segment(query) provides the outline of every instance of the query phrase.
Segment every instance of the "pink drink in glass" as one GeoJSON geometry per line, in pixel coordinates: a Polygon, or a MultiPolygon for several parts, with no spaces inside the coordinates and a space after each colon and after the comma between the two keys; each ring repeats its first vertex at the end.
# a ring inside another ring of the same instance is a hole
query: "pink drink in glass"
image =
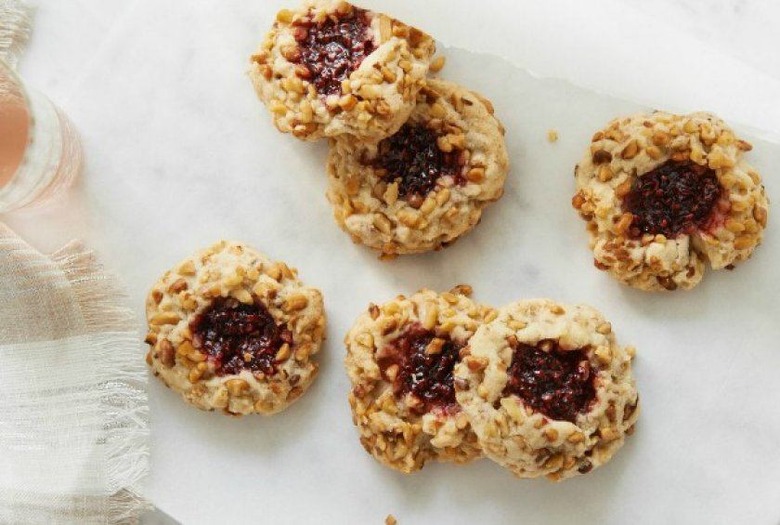
{"type": "Polygon", "coordinates": [[[32,90],[26,90],[20,79],[4,64],[0,61],[0,213],[27,206],[36,206],[47,202],[68,187],[81,169],[82,155],[78,137],[64,114],[44,96],[32,90]]]}

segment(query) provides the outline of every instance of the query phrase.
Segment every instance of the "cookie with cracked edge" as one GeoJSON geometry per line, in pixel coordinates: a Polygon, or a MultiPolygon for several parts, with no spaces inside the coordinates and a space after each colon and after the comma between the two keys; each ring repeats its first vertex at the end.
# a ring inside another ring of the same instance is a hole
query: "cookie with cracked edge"
{"type": "Polygon", "coordinates": [[[575,169],[577,191],[571,203],[586,222],[596,267],[607,272],[622,283],[645,291],[689,290],[701,281],[707,264],[713,269],[731,268],[750,257],[761,242],[767,222],[768,202],[760,175],[744,158],[752,146],[740,138],[720,119],[708,112],[684,115],[656,112],[616,119],[595,134],[582,160],[575,169]]]}

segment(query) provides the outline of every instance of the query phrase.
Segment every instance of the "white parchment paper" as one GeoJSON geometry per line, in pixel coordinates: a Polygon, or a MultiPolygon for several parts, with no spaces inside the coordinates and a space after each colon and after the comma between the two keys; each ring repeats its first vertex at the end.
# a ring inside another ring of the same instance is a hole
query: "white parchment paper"
{"type": "MultiPolygon", "coordinates": [[[[299,268],[302,280],[323,290],[329,315],[329,339],[321,355],[322,373],[312,389],[291,410],[273,418],[232,419],[191,409],[156,380],[150,385],[153,431],[153,469],[147,493],[154,503],[184,523],[379,523],[391,512],[403,523],[776,523],[780,516],[780,409],[778,296],[780,244],[772,211],[765,243],[752,260],[731,272],[712,272],[693,292],[651,296],[621,286],[593,267],[583,223],[571,208],[573,170],[593,132],[614,117],[646,108],[587,91],[561,81],[539,80],[497,58],[450,49],[443,76],[483,92],[493,100],[506,127],[512,167],[505,197],[485,213],[481,226],[446,251],[383,263],[336,228],[325,196],[324,145],[303,144],[276,132],[243,74],[263,18],[227,3],[216,12],[192,11],[183,25],[176,10],[162,2],[154,18],[128,7],[126,22],[103,42],[81,76],[68,108],[84,139],[88,170],[70,201],[44,218],[61,217],[52,231],[78,231],[100,249],[101,256],[124,276],[139,315],[147,289],[162,272],[195,250],[222,237],[240,239],[299,268]],[[644,409],[636,433],[610,464],[584,477],[560,484],[517,480],[487,460],[464,467],[434,464],[408,478],[380,466],[361,449],[346,400],[349,385],[342,367],[344,334],[365,305],[425,286],[442,290],[463,282],[474,285],[477,299],[499,305],[526,296],[594,304],[612,320],[620,341],[639,347],[635,368],[644,409]],[[551,145],[545,137],[553,127],[561,138],[551,145]]],[[[756,139],[750,158],[764,175],[770,198],[780,203],[780,182],[773,168],[780,162],[780,147],[756,139]]],[[[22,235],[45,238],[27,215],[9,221],[22,235]]]]}

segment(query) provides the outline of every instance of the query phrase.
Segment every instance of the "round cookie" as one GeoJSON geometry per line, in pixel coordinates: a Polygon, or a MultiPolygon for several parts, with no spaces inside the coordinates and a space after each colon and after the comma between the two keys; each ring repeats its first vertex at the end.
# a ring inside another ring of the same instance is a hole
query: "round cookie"
{"type": "Polygon", "coordinates": [[[491,103],[478,94],[449,82],[431,79],[418,96],[418,103],[408,121],[396,134],[378,143],[362,143],[346,138],[332,140],[327,165],[329,177],[328,198],[334,206],[335,221],[357,242],[378,250],[385,256],[423,252],[445,247],[478,224],[485,206],[501,197],[508,169],[508,159],[502,126],[494,116],[491,103]]]}
{"type": "Polygon", "coordinates": [[[660,112],[647,115],[637,115],[612,121],[605,129],[596,133],[583,159],[575,169],[577,192],[571,202],[587,224],[595,265],[625,284],[647,291],[690,289],[701,281],[707,263],[714,269],[728,268],[749,258],[761,241],[767,221],[768,203],[760,176],[742,156],[753,147],[739,138],[724,122],[711,114],[697,113],[683,116],[660,112]]]}
{"type": "Polygon", "coordinates": [[[152,287],[146,302],[146,311],[149,329],[146,341],[151,347],[147,355],[147,362],[156,376],[196,407],[206,410],[220,409],[229,414],[242,415],[253,413],[272,414],[281,411],[303,394],[317,375],[318,364],[311,359],[319,350],[324,336],[325,320],[322,296],[319,290],[302,285],[295,270],[280,262],[275,262],[241,243],[221,241],[185,260],[169,271],[152,287]]]}
{"type": "Polygon", "coordinates": [[[427,460],[434,459],[464,463],[479,456],[480,452],[466,416],[456,403],[453,385],[452,370],[459,358],[459,353],[481,322],[488,309],[469,300],[470,287],[460,286],[450,292],[439,294],[429,290],[422,290],[409,297],[400,296],[381,306],[371,304],[366,312],[359,317],[345,338],[347,353],[345,364],[352,385],[349,401],[363,447],[381,463],[405,473],[421,469],[427,460]]]}
{"type": "Polygon", "coordinates": [[[456,399],[468,415],[484,454],[523,478],[545,476],[557,481],[588,472],[608,461],[624,443],[625,435],[632,433],[638,414],[638,397],[631,370],[634,348],[618,346],[609,324],[599,312],[589,306],[563,306],[549,300],[539,299],[513,303],[499,310],[497,316],[480,327],[469,342],[467,354],[455,368],[456,399]]]}
{"type": "Polygon", "coordinates": [[[404,123],[414,106],[415,96],[424,83],[436,45],[430,36],[385,15],[361,9],[343,1],[329,0],[309,0],[296,10],[283,10],[278,13],[272,29],[251,59],[250,76],[258,96],[268,107],[279,130],[305,140],[313,140],[347,134],[366,140],[377,140],[393,133],[404,123]]]}

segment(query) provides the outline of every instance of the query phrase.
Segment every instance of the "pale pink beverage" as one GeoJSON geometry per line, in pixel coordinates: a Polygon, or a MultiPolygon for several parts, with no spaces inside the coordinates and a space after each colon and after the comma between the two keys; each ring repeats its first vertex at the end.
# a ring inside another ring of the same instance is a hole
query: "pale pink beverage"
{"type": "Polygon", "coordinates": [[[29,139],[30,117],[26,107],[21,99],[15,100],[8,96],[6,100],[0,99],[0,189],[9,182],[17,171],[23,160],[29,139]]]}
{"type": "Polygon", "coordinates": [[[25,89],[20,79],[0,60],[0,213],[23,207],[42,204],[59,194],[72,182],[80,170],[82,163],[81,147],[76,134],[65,115],[44,96],[36,91],[25,89]]]}

